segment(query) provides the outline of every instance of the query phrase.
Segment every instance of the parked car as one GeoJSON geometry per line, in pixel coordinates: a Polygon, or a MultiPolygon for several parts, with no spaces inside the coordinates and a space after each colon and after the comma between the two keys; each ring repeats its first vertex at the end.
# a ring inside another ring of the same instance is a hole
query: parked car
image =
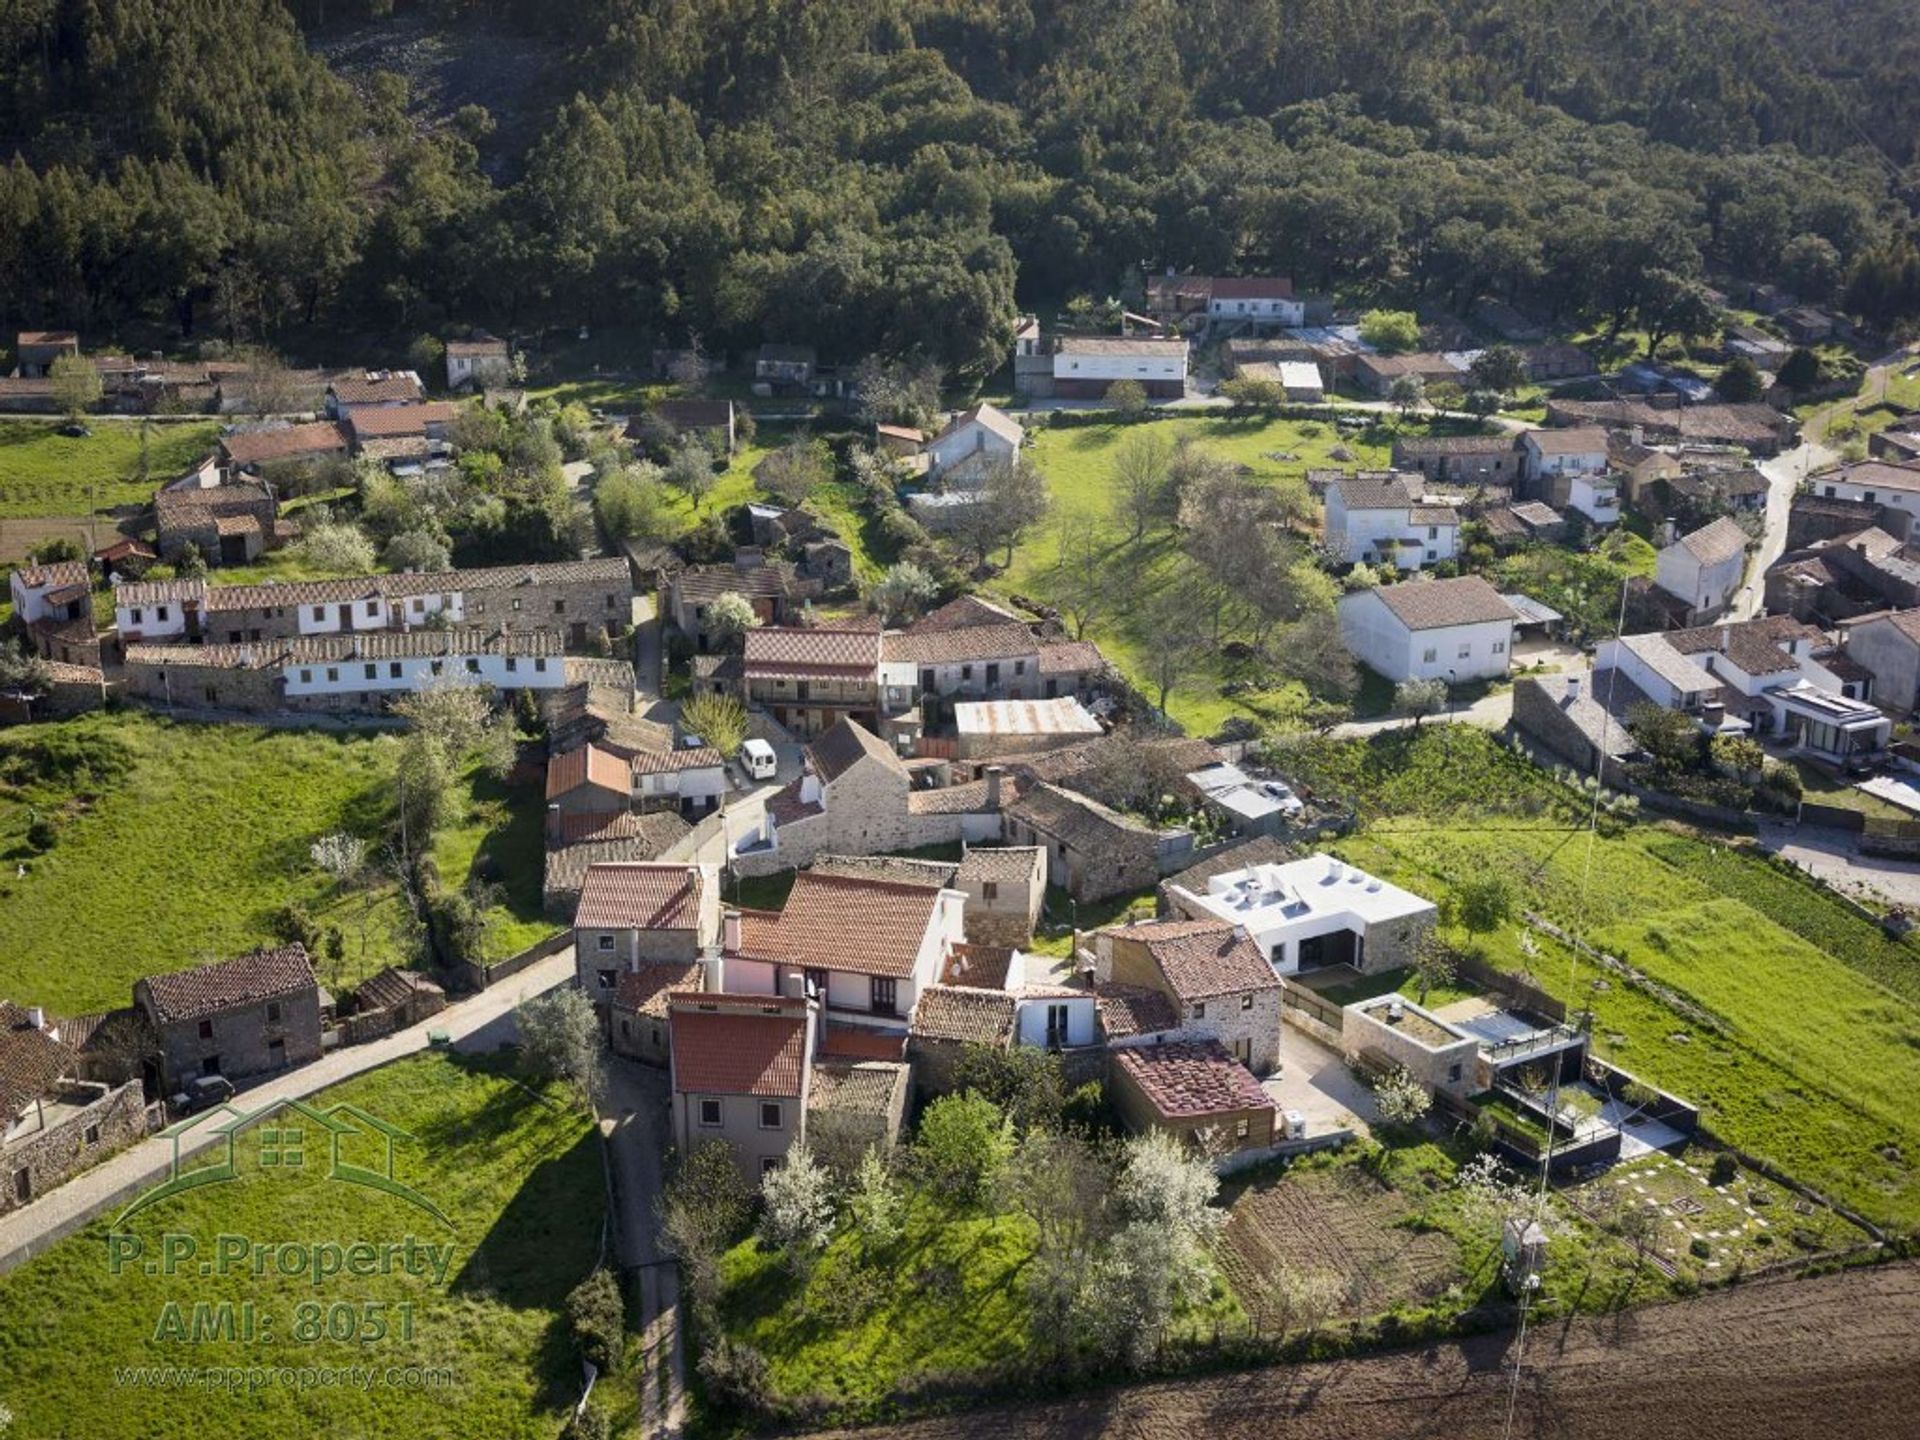
{"type": "Polygon", "coordinates": [[[235,1092],[232,1082],[221,1075],[200,1076],[189,1083],[184,1090],[168,1098],[168,1106],[171,1114],[182,1116],[196,1114],[224,1103],[232,1098],[235,1092]]]}
{"type": "Polygon", "coordinates": [[[770,743],[762,739],[752,738],[743,742],[739,755],[740,764],[748,776],[755,780],[769,780],[775,778],[777,771],[777,757],[770,743]]]}

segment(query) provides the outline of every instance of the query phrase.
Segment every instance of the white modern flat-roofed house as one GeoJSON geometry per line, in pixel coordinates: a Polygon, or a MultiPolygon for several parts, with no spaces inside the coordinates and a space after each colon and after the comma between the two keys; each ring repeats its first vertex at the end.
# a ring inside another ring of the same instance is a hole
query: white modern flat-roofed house
{"type": "Polygon", "coordinates": [[[1476,575],[1443,580],[1415,580],[1353,592],[1340,598],[1337,609],[1342,635],[1351,653],[1381,675],[1395,682],[1413,678],[1459,681],[1505,676],[1509,668],[1516,612],[1487,581],[1476,575]]]}
{"type": "Polygon", "coordinates": [[[1117,380],[1139,381],[1151,399],[1179,399],[1185,393],[1189,354],[1188,341],[1178,338],[1120,337],[1063,337],[1053,356],[1054,392],[1061,398],[1102,399],[1117,380]]]}
{"type": "Polygon", "coordinates": [[[1420,937],[1438,918],[1434,903],[1325,854],[1280,864],[1260,864],[1211,877],[1203,893],[1171,885],[1166,893],[1174,911],[1190,918],[1221,920],[1242,928],[1282,976],[1343,964],[1365,973],[1377,973],[1409,965],[1420,937]]]}
{"type": "Polygon", "coordinates": [[[1747,535],[1733,519],[1723,516],[1661,548],[1656,559],[1655,584],[1687,605],[1691,624],[1713,619],[1726,607],[1744,577],[1747,535]]]}
{"type": "Polygon", "coordinates": [[[1216,325],[1238,321],[1295,328],[1305,325],[1305,301],[1295,296],[1292,281],[1286,277],[1213,277],[1208,307],[1209,318],[1216,325]]]}
{"type": "Polygon", "coordinates": [[[1399,570],[1415,571],[1454,557],[1458,550],[1459,514],[1449,505],[1423,503],[1419,493],[1419,475],[1384,478],[1347,477],[1327,487],[1324,541],[1330,554],[1355,563],[1389,563],[1399,570]]]}

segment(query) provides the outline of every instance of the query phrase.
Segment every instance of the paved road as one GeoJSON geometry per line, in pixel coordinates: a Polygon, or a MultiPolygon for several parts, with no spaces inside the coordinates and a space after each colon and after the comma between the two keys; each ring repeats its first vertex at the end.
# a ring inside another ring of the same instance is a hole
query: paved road
{"type": "MultiPolygon", "coordinates": [[[[235,1103],[250,1111],[284,1099],[303,1098],[329,1086],[426,1048],[428,1030],[446,1031],[457,1049],[474,1053],[490,1050],[514,1036],[512,1010],[520,1001],[571,979],[575,971],[571,946],[483,993],[452,1005],[429,1020],[376,1041],[337,1050],[317,1062],[271,1078],[242,1090],[235,1103]]],[[[173,1156],[172,1141],[152,1136],[23,1207],[0,1218],[0,1274],[13,1267],[166,1174],[173,1156]]],[[[210,1131],[182,1144],[182,1156],[200,1152],[218,1138],[210,1131]]]]}
{"type": "MultiPolygon", "coordinates": [[[[1425,718],[1423,724],[1465,723],[1494,731],[1503,730],[1511,720],[1513,700],[1511,687],[1486,695],[1467,706],[1454,708],[1450,715],[1444,711],[1425,718]]],[[[1342,738],[1363,738],[1386,731],[1406,727],[1415,723],[1406,716],[1390,716],[1377,719],[1347,722],[1334,728],[1333,735],[1342,738]]]]}
{"type": "Polygon", "coordinates": [[[651,594],[640,594],[633,600],[634,664],[640,711],[644,711],[649,703],[660,696],[662,683],[661,656],[661,624],[657,614],[657,598],[651,594]]]}
{"type": "Polygon", "coordinates": [[[609,1059],[607,1094],[603,1103],[602,1128],[608,1136],[617,1206],[618,1255],[623,1268],[637,1271],[640,1299],[642,1343],[648,1361],[640,1382],[641,1440],[678,1434],[685,1421],[685,1344],[679,1317],[679,1267],[660,1250],[656,1205],[663,1181],[663,1158],[669,1137],[667,1080],[663,1071],[615,1055],[609,1059]]]}
{"type": "Polygon", "coordinates": [[[1802,481],[1811,473],[1839,459],[1838,455],[1815,442],[1809,441],[1772,459],[1760,462],[1758,467],[1769,481],[1764,534],[1748,565],[1747,582],[1737,594],[1729,612],[1734,619],[1747,619],[1758,614],[1764,600],[1764,577],[1785,550],[1791,502],[1802,481]]]}

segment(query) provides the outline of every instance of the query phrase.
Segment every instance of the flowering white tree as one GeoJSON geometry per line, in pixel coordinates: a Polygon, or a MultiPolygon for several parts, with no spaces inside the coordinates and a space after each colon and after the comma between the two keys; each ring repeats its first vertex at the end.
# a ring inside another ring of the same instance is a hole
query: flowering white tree
{"type": "Polygon", "coordinates": [[[790,1149],[783,1163],[764,1177],[761,1187],[764,1209],[760,1227],[763,1239],[772,1247],[788,1252],[791,1260],[825,1247],[833,1232],[835,1208],[831,1175],[817,1162],[804,1142],[796,1142],[790,1149]]]}

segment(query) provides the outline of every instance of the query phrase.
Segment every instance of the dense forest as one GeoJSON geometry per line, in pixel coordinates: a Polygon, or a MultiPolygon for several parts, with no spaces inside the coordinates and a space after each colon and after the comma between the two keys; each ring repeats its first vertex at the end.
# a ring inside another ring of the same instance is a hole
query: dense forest
{"type": "Polygon", "coordinates": [[[1017,303],[1121,291],[1142,265],[1285,271],[1309,289],[1463,307],[1482,295],[1512,298],[1569,318],[1627,325],[1685,309],[1709,273],[1782,280],[1811,299],[1843,298],[1882,325],[1920,317],[1913,203],[1920,190],[1920,41],[1900,0],[833,0],[12,0],[0,26],[0,317],[97,329],[162,319],[183,337],[272,338],[314,326],[405,334],[453,323],[631,322],[729,349],[765,338],[807,337],[832,357],[918,352],[963,379],[984,375],[1004,353],[1017,303]],[[400,18],[489,31],[509,51],[517,27],[561,57],[531,144],[506,157],[484,96],[435,111],[393,73],[347,83],[308,47],[345,28],[390,24],[400,18]]]}

